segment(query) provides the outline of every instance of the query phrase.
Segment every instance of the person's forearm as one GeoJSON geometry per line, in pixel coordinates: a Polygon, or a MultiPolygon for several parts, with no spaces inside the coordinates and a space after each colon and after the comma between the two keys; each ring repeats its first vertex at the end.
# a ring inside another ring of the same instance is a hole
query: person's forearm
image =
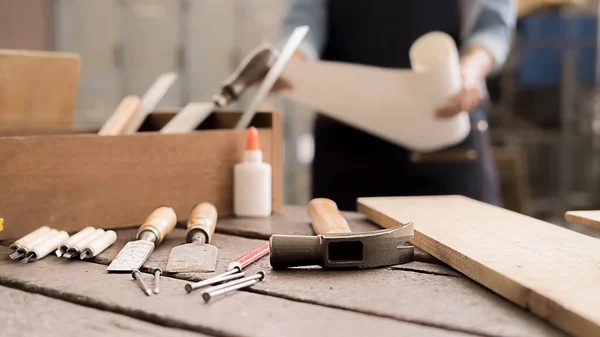
{"type": "Polygon", "coordinates": [[[460,62],[461,64],[461,69],[463,77],[467,77],[473,79],[484,80],[492,70],[494,67],[494,58],[491,53],[484,48],[479,46],[473,45],[466,52],[462,57],[460,62]]]}

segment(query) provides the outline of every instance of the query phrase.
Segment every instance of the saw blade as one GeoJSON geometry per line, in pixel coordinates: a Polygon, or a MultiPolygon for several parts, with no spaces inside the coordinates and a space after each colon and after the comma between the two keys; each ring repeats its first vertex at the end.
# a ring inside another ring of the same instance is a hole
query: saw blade
{"type": "Polygon", "coordinates": [[[113,272],[132,272],[132,271],[140,268],[155,248],[155,246],[153,242],[142,240],[128,242],[118,254],[108,267],[106,271],[113,272]]]}
{"type": "Polygon", "coordinates": [[[215,246],[205,244],[191,243],[175,247],[172,250],[165,272],[170,273],[192,273],[215,272],[218,250],[215,246]]]}

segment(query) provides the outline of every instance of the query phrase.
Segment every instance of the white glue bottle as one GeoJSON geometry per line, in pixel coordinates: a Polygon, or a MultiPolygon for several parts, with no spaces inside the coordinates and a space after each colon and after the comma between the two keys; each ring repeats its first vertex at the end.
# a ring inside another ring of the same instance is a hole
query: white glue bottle
{"type": "Polygon", "coordinates": [[[263,162],[262,153],[260,149],[258,131],[252,126],[247,132],[247,141],[243,161],[235,165],[234,170],[234,214],[239,217],[269,217],[271,214],[271,207],[272,203],[271,194],[272,189],[271,184],[271,166],[267,163],[263,162]]]}

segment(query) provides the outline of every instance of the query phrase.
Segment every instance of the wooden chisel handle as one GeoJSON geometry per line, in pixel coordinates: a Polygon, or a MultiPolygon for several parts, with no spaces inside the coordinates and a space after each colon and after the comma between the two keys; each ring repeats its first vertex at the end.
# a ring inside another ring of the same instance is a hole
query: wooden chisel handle
{"type": "Polygon", "coordinates": [[[186,239],[187,243],[192,242],[192,239],[199,231],[203,233],[204,237],[204,243],[209,243],[211,240],[215,230],[217,219],[217,210],[215,206],[208,202],[204,202],[196,205],[192,210],[189,217],[187,225],[187,235],[186,239]]]}
{"type": "Polygon", "coordinates": [[[107,122],[106,122],[98,133],[100,135],[117,135],[124,134],[126,127],[132,118],[137,112],[140,108],[141,104],[141,99],[137,96],[133,95],[129,95],[124,97],[119,105],[107,122]]]}
{"type": "Polygon", "coordinates": [[[313,228],[316,234],[341,233],[351,233],[351,231],[346,220],[341,214],[335,202],[329,199],[321,198],[315,198],[310,201],[307,208],[311,218],[313,228]]]}
{"type": "Polygon", "coordinates": [[[155,209],[146,219],[143,223],[138,230],[137,235],[137,239],[140,239],[140,234],[145,231],[149,231],[153,232],[156,236],[155,244],[157,245],[161,243],[166,235],[172,231],[175,226],[177,222],[177,217],[175,212],[172,208],[163,206],[155,209]]]}

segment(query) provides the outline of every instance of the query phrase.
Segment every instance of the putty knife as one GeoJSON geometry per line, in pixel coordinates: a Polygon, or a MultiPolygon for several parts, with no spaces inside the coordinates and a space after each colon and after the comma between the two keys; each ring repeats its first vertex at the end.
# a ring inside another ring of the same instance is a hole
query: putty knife
{"type": "Polygon", "coordinates": [[[132,241],[127,243],[107,268],[107,272],[131,272],[141,267],[157,245],[159,245],[167,234],[170,233],[177,223],[177,217],[173,209],[169,207],[159,207],[153,211],[139,228],[136,237],[137,241],[132,241]]]}
{"type": "Polygon", "coordinates": [[[208,244],[214,234],[217,218],[217,210],[211,203],[200,203],[193,208],[188,219],[186,240],[188,243],[173,248],[165,271],[168,273],[182,273],[187,272],[192,273],[211,272],[215,271],[218,249],[214,246],[208,244]]]}

